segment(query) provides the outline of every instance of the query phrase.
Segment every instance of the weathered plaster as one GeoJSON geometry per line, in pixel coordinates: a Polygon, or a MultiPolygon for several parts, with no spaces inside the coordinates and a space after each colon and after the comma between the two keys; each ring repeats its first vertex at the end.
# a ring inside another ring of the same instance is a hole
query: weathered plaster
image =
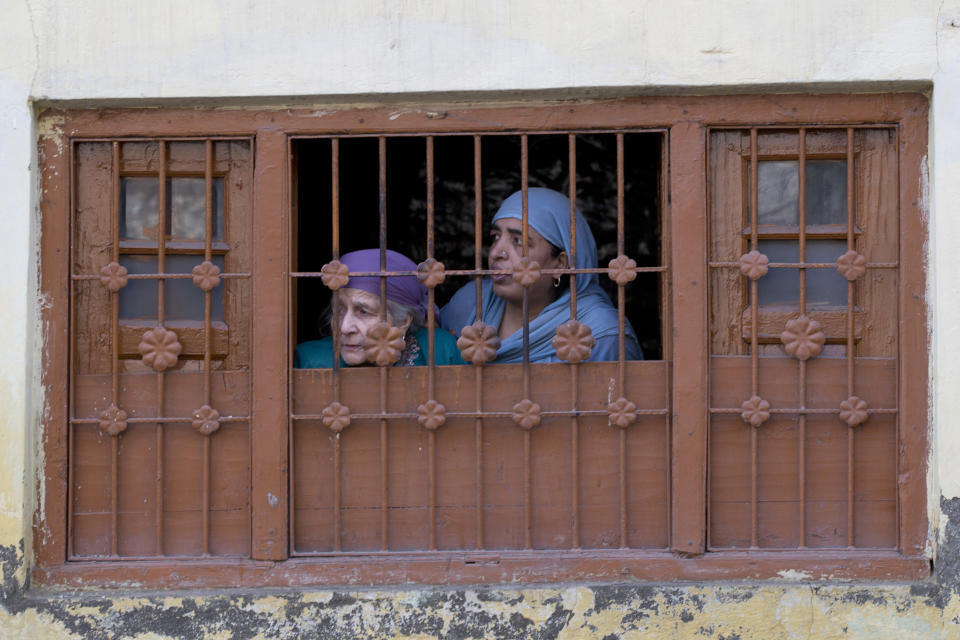
{"type": "Polygon", "coordinates": [[[329,640],[372,638],[476,638],[645,639],[790,640],[956,638],[960,599],[956,592],[933,585],[837,585],[788,583],[695,585],[627,585],[431,590],[337,590],[202,592],[131,594],[106,592],[58,593],[36,592],[7,599],[0,611],[0,634],[5,638],[220,638],[227,639],[321,637],[329,640]]]}

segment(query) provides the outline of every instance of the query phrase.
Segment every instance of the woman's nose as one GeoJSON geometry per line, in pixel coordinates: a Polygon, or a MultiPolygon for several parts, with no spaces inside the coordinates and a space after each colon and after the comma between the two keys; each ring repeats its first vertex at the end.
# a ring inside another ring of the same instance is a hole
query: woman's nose
{"type": "Polygon", "coordinates": [[[341,324],[341,334],[353,334],[356,330],[356,319],[353,313],[348,311],[343,317],[341,324]]]}

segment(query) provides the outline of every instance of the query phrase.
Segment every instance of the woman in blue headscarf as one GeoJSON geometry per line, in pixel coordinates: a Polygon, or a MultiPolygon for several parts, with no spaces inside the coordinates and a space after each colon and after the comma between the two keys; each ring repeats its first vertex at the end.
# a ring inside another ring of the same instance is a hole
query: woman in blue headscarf
{"type": "MultiPolygon", "coordinates": [[[[528,257],[538,263],[542,269],[568,268],[573,249],[570,234],[570,200],[561,193],[545,188],[529,188],[528,193],[528,257]]],[[[509,275],[495,275],[482,282],[482,322],[498,329],[501,344],[494,363],[522,362],[523,321],[522,316],[523,287],[509,275]]],[[[559,325],[570,321],[570,291],[563,281],[568,278],[542,277],[527,288],[529,311],[529,358],[531,362],[559,361],[552,340],[559,325]]],[[[600,287],[597,274],[576,274],[577,321],[590,327],[596,342],[589,361],[617,360],[618,356],[618,315],[608,296],[600,287]]],[[[517,191],[504,201],[492,220],[488,267],[492,270],[512,270],[522,259],[522,192],[517,191]]],[[[457,334],[476,319],[475,284],[469,283],[457,291],[441,312],[441,326],[457,334]]],[[[576,210],[576,269],[598,268],[596,243],[586,219],[576,210]]],[[[632,327],[625,321],[625,358],[633,360],[643,358],[632,327]]]]}

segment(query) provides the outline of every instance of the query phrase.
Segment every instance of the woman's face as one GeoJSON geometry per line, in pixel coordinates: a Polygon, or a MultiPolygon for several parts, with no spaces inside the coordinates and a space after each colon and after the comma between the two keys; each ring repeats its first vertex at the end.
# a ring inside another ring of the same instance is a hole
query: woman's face
{"type": "MultiPolygon", "coordinates": [[[[488,257],[488,268],[499,270],[504,269],[511,270],[519,264],[522,257],[522,221],[514,218],[503,218],[494,222],[490,231],[491,242],[488,257]]],[[[564,251],[554,258],[552,245],[546,240],[532,227],[528,225],[528,257],[538,263],[542,269],[567,268],[567,256],[564,251]]],[[[509,275],[492,275],[493,292],[510,304],[521,306],[524,288],[509,275]]],[[[553,298],[552,290],[555,276],[542,275],[540,279],[528,288],[531,308],[541,308],[553,298]]]]}
{"type": "MultiPolygon", "coordinates": [[[[380,301],[379,296],[360,289],[350,288],[342,288],[335,293],[339,298],[339,317],[331,322],[339,322],[340,334],[340,351],[341,357],[346,364],[353,366],[363,364],[367,361],[363,346],[364,340],[370,330],[379,323],[380,301]]],[[[409,316],[400,327],[405,333],[412,320],[409,316]]],[[[387,315],[387,321],[393,323],[388,310],[387,315]]]]}

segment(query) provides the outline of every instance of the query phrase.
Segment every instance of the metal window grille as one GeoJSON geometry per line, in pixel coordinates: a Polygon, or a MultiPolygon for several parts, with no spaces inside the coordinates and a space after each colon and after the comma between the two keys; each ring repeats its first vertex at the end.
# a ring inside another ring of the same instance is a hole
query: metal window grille
{"type": "MultiPolygon", "coordinates": [[[[615,228],[616,256],[599,268],[542,269],[528,259],[520,266],[536,277],[570,278],[570,322],[558,330],[557,353],[568,365],[530,364],[528,293],[524,291],[524,360],[519,365],[489,365],[496,348],[496,327],[488,328],[481,322],[481,279],[495,273],[482,264],[486,210],[500,203],[484,201],[483,145],[493,136],[471,135],[473,182],[473,268],[447,269],[435,247],[435,133],[415,138],[424,147],[425,219],[421,238],[427,254],[415,272],[386,271],[388,136],[376,136],[380,271],[350,275],[380,277],[381,323],[384,317],[387,278],[416,275],[428,288],[428,366],[421,369],[392,369],[400,351],[385,340],[368,348],[380,365],[374,369],[343,369],[335,356],[332,371],[291,371],[292,481],[290,544],[295,555],[354,553],[358,551],[625,548],[666,548],[669,535],[669,381],[663,361],[628,362],[624,346],[625,289],[641,272],[658,278],[643,294],[668,299],[668,268],[662,263],[643,267],[625,253],[625,137],[635,133],[608,131],[612,164],[606,168],[616,185],[615,228]],[[619,327],[619,356],[616,362],[580,364],[589,354],[590,333],[576,322],[576,278],[584,273],[597,273],[615,282],[619,327]],[[446,279],[461,277],[474,283],[477,303],[476,323],[465,331],[473,339],[459,341],[463,356],[472,366],[436,368],[434,359],[435,287],[446,279]]],[[[333,291],[347,283],[340,257],[341,142],[350,138],[329,139],[331,259],[319,272],[292,271],[295,291],[297,280],[320,279],[333,291]]],[[[577,138],[589,132],[559,131],[564,138],[571,241],[576,252],[575,208],[578,202],[577,138]]],[[[530,134],[520,133],[518,138],[524,257],[528,246],[527,194],[530,178],[530,134]]],[[[334,353],[338,353],[339,327],[333,323],[334,353]]],[[[652,170],[662,176],[659,155],[652,170]]],[[[365,224],[354,213],[352,224],[365,224]]]]}

